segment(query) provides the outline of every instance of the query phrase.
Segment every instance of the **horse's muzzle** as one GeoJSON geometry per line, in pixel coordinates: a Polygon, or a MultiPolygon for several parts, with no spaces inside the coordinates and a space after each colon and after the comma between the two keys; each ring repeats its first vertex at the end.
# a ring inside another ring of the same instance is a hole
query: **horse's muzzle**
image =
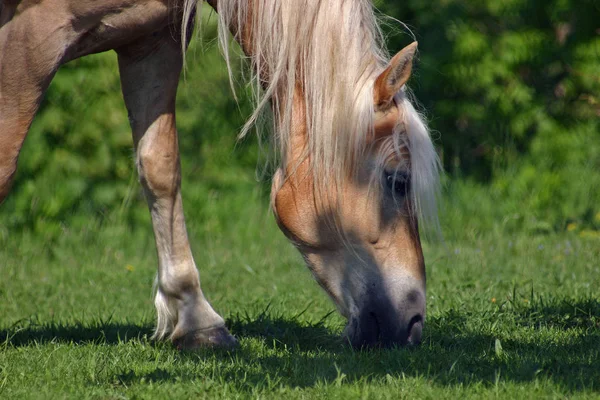
{"type": "Polygon", "coordinates": [[[358,348],[384,347],[388,348],[398,346],[417,345],[421,343],[425,312],[425,296],[423,290],[413,289],[403,296],[400,302],[392,303],[390,296],[380,294],[369,299],[355,316],[350,317],[346,330],[346,334],[352,346],[358,348]]]}

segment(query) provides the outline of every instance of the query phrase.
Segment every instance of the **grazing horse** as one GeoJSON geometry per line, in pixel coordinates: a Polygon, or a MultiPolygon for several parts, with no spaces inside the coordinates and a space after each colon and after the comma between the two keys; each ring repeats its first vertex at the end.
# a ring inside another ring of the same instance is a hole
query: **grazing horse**
{"type": "MultiPolygon", "coordinates": [[[[439,163],[427,129],[408,99],[405,85],[411,73],[416,42],[406,47],[391,59],[387,56],[371,3],[367,0],[207,0],[218,13],[220,41],[228,61],[229,34],[240,43],[252,67],[251,85],[256,89],[256,108],[241,134],[247,132],[263,110],[272,114],[274,144],[280,162],[272,183],[272,207],[280,229],[298,249],[316,279],[349,322],[344,333],[354,347],[417,344],[421,339],[425,315],[425,269],[417,222],[436,225],[436,197],[439,163]]],[[[180,190],[180,168],[175,116],[175,97],[184,54],[197,11],[197,0],[0,0],[0,202],[7,196],[16,168],[19,152],[42,97],[59,66],[78,57],[113,49],[117,52],[123,93],[130,120],[140,180],[150,209],[158,254],[158,268],[155,303],[158,315],[155,338],[168,338],[181,348],[208,346],[233,347],[237,342],[202,293],[198,271],[188,242],[180,190]]]]}

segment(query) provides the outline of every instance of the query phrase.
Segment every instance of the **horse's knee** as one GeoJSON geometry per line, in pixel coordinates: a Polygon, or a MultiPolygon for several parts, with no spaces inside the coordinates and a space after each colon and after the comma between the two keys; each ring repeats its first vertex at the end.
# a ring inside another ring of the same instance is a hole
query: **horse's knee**
{"type": "MultiPolygon", "coordinates": [[[[179,156],[176,142],[176,138],[161,138],[159,134],[143,138],[138,145],[137,164],[141,182],[151,191],[154,196],[159,198],[167,196],[170,197],[174,195],[178,192],[180,184],[180,179],[179,156]]],[[[175,136],[175,133],[164,136],[175,136]]]]}
{"type": "Polygon", "coordinates": [[[151,193],[156,198],[172,197],[177,193],[180,185],[180,174],[178,168],[173,165],[177,160],[173,161],[170,155],[155,154],[151,155],[145,155],[138,156],[138,172],[142,183],[151,193]]]}

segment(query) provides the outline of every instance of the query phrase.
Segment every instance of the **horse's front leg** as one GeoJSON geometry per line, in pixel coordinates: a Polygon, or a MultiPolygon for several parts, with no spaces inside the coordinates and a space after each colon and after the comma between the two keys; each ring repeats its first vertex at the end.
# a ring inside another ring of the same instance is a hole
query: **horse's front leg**
{"type": "Polygon", "coordinates": [[[236,345],[237,341],[225,328],[224,321],[213,309],[204,296],[200,286],[199,274],[192,255],[186,230],[180,190],[180,166],[177,133],[175,123],[175,102],[178,80],[182,65],[181,47],[173,27],[167,27],[161,32],[157,32],[132,44],[117,50],[123,91],[130,118],[136,151],[137,166],[151,214],[158,253],[157,291],[155,300],[158,316],[155,338],[169,337],[178,347],[191,348],[202,346],[215,346],[230,347],[236,345]]]}

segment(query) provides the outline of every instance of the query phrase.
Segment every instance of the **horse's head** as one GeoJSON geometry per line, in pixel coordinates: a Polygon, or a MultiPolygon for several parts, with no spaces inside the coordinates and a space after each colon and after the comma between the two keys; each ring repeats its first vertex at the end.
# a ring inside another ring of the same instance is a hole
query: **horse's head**
{"type": "Polygon", "coordinates": [[[417,170],[427,163],[429,168],[435,167],[436,157],[426,130],[415,111],[400,91],[410,76],[416,43],[412,43],[396,55],[385,70],[374,81],[373,90],[374,104],[372,109],[374,125],[370,132],[365,132],[364,149],[361,157],[353,162],[352,171],[341,181],[332,180],[337,187],[326,188],[316,185],[310,162],[311,155],[301,158],[306,146],[304,135],[306,129],[302,96],[296,97],[294,109],[294,150],[287,163],[287,170],[278,170],[273,183],[273,206],[279,226],[289,239],[297,246],[318,282],[332,298],[341,312],[349,321],[345,332],[353,346],[418,344],[421,338],[425,315],[425,268],[417,224],[418,209],[421,201],[416,191],[422,191],[427,177],[417,170]]]}

